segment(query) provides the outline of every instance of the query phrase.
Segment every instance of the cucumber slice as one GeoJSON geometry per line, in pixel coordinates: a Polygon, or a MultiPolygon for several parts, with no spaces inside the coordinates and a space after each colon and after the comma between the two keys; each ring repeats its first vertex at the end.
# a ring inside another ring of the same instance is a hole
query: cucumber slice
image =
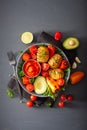
{"type": "Polygon", "coordinates": [[[34,86],[35,93],[40,94],[42,94],[46,92],[48,86],[46,82],[46,80],[43,76],[39,76],[35,79],[34,86]]]}
{"type": "Polygon", "coordinates": [[[33,34],[30,32],[24,32],[21,36],[21,41],[26,44],[31,43],[33,40],[33,34]]]}

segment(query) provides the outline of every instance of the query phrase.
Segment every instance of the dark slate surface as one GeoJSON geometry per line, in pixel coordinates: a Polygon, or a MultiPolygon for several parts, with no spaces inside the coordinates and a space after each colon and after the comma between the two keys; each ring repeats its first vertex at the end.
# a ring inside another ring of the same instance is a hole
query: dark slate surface
{"type": "Polygon", "coordinates": [[[87,44],[87,31],[86,27],[87,21],[86,13],[87,11],[86,7],[87,3],[86,0],[65,0],[67,1],[61,0],[43,0],[45,1],[40,0],[34,1],[36,0],[2,0],[4,1],[0,1],[0,57],[1,55],[0,62],[0,130],[34,130],[45,130],[43,129],[53,130],[57,129],[61,130],[65,129],[66,130],[86,130],[87,128],[87,93],[86,77],[79,83],[74,86],[71,86],[71,85],[67,88],[66,93],[70,93],[74,95],[74,99],[73,103],[67,104],[67,106],[63,109],[58,108],[56,105],[52,108],[47,108],[49,107],[42,106],[38,108],[35,107],[30,109],[26,108],[25,103],[24,104],[20,104],[19,102],[19,98],[17,97],[13,99],[12,100],[7,97],[6,90],[7,84],[9,80],[10,79],[8,75],[12,72],[12,68],[9,66],[8,61],[7,54],[6,56],[7,51],[12,50],[14,53],[24,49],[29,46],[28,45],[24,45],[20,40],[20,34],[25,31],[30,31],[34,34],[36,42],[36,39],[42,31],[45,31],[53,35],[55,31],[61,31],[63,34],[63,39],[69,36],[74,36],[78,37],[81,43],[79,48],[78,49],[78,55],[80,58],[82,62],[82,64],[78,66],[77,70],[81,70],[86,72],[87,74],[87,44]]]}

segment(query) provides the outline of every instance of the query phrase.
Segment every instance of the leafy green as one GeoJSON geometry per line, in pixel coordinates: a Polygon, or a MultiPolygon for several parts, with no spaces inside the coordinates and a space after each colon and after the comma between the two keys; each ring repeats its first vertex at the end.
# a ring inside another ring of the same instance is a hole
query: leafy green
{"type": "Polygon", "coordinates": [[[48,87],[45,93],[43,94],[46,96],[51,97],[55,102],[56,96],[55,98],[55,94],[52,93],[49,87],[48,87]]]}
{"type": "Polygon", "coordinates": [[[18,74],[20,78],[24,76],[24,73],[21,69],[20,71],[19,69],[18,74]]]}
{"type": "Polygon", "coordinates": [[[30,80],[30,84],[31,82],[33,84],[35,80],[35,78],[31,78],[30,80]]]}
{"type": "Polygon", "coordinates": [[[9,98],[13,98],[14,96],[14,94],[12,90],[11,89],[7,89],[6,91],[7,93],[9,98]]]}

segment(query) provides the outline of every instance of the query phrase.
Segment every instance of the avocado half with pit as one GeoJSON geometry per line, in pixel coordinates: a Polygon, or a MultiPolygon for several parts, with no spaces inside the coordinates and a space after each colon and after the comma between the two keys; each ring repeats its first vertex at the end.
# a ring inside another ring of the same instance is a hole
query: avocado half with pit
{"type": "Polygon", "coordinates": [[[68,50],[70,50],[74,49],[78,47],[80,43],[78,39],[74,37],[68,37],[63,43],[63,47],[68,50]]]}

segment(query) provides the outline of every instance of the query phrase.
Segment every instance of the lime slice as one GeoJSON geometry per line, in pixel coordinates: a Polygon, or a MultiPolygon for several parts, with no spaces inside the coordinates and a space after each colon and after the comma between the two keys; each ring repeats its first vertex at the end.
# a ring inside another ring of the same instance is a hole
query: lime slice
{"type": "Polygon", "coordinates": [[[21,41],[26,44],[31,43],[33,40],[33,34],[30,32],[24,32],[21,36],[21,41]]]}

